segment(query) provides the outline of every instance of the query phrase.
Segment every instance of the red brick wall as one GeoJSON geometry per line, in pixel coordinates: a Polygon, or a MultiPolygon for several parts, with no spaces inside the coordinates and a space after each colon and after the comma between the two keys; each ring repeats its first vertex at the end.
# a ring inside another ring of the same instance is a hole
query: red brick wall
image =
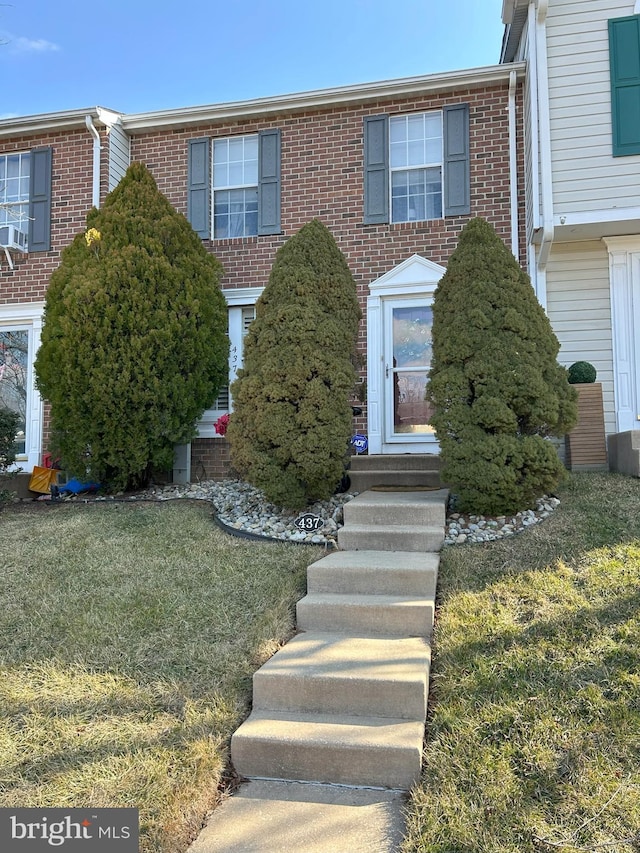
{"type": "MultiPolygon", "coordinates": [[[[421,222],[374,225],[363,225],[363,118],[367,115],[437,110],[448,104],[465,102],[470,104],[470,141],[471,215],[487,218],[510,247],[511,243],[508,118],[508,86],[383,101],[372,104],[342,106],[305,113],[155,132],[134,136],[132,143],[132,159],[147,163],[162,191],[179,211],[186,213],[187,140],[207,136],[212,138],[252,133],[279,126],[282,134],[282,169],[281,198],[283,235],[274,237],[249,237],[204,242],[224,265],[223,288],[265,286],[277,249],[311,218],[318,218],[331,230],[354,275],[363,312],[358,345],[364,352],[366,340],[366,302],[370,283],[413,254],[417,253],[445,266],[468,216],[421,222]]],[[[193,471],[204,469],[207,476],[218,476],[227,469],[221,459],[223,444],[216,440],[206,452],[201,441],[192,458],[193,471]]],[[[363,416],[354,422],[354,430],[366,430],[366,406],[363,416]]],[[[522,153],[519,159],[520,197],[523,193],[522,153]]],[[[525,234],[520,228],[523,266],[525,261],[525,234]]]]}
{"type": "MultiPolygon", "coordinates": [[[[252,237],[204,242],[224,265],[223,288],[265,286],[277,248],[314,216],[330,228],[354,275],[363,311],[359,345],[364,352],[366,336],[366,300],[370,283],[415,253],[444,265],[457,243],[459,232],[469,217],[448,218],[434,221],[376,225],[363,225],[363,116],[434,110],[463,101],[470,104],[471,188],[471,216],[485,216],[510,246],[510,212],[507,89],[506,85],[477,90],[380,101],[363,105],[339,106],[311,112],[138,134],[132,139],[132,159],[146,162],[162,191],[179,211],[186,212],[187,140],[201,136],[226,137],[278,126],[282,132],[282,235],[274,237],[252,237]]],[[[0,254],[0,303],[41,301],[44,297],[49,278],[59,261],[59,253],[85,225],[86,215],[92,204],[93,139],[85,128],[0,141],[0,153],[28,150],[36,146],[53,145],[52,210],[52,252],[21,256],[15,252],[15,270],[10,272],[0,254]]],[[[193,479],[223,475],[229,463],[226,441],[202,439],[193,443],[192,456],[193,479]]],[[[101,195],[105,197],[107,176],[107,144],[102,151],[101,195]]],[[[523,195],[523,147],[519,128],[519,159],[520,199],[523,195]]],[[[525,234],[520,228],[521,260],[525,266],[525,234]]],[[[353,426],[364,431],[367,411],[353,426]]]]}

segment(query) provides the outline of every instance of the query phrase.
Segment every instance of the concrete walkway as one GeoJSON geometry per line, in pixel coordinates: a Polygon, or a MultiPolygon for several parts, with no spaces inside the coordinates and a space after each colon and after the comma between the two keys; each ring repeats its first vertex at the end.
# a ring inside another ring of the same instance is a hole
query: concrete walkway
{"type": "Polygon", "coordinates": [[[308,593],[297,605],[298,634],[254,675],[253,711],[232,737],[231,753],[236,772],[249,780],[217,808],[188,853],[397,853],[404,833],[403,807],[409,787],[419,780],[427,702],[431,636],[439,552],[444,536],[446,490],[410,492],[364,492],[345,506],[345,524],[340,533],[340,550],[308,566],[308,593]]]}

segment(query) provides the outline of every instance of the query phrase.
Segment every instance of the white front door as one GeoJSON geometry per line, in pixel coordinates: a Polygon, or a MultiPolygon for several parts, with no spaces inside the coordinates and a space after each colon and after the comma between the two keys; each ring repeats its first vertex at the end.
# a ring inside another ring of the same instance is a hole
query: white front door
{"type": "Polygon", "coordinates": [[[384,378],[383,383],[384,411],[383,452],[397,453],[414,452],[433,452],[435,441],[434,431],[430,424],[430,405],[425,399],[428,373],[431,361],[432,339],[432,298],[409,296],[405,298],[382,299],[384,328],[383,345],[384,378]]]}

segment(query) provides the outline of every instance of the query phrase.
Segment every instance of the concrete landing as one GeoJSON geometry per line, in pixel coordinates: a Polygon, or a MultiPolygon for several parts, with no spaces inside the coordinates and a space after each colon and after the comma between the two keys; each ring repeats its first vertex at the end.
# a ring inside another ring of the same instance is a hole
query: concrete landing
{"type": "Polygon", "coordinates": [[[199,837],[189,848],[188,853],[397,853],[404,833],[403,809],[406,795],[400,792],[276,781],[252,781],[243,786],[215,810],[199,837]]]}

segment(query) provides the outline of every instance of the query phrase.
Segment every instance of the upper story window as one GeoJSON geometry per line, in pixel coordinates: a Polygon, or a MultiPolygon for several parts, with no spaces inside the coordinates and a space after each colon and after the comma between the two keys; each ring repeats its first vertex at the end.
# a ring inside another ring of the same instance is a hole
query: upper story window
{"type": "Polygon", "coordinates": [[[188,153],[187,217],[198,234],[205,239],[219,239],[258,235],[272,235],[281,233],[280,214],[280,130],[270,129],[251,135],[210,139],[206,138],[188,140],[188,153]]]}
{"type": "Polygon", "coordinates": [[[364,224],[380,224],[426,220],[451,216],[468,215],[470,211],[470,160],[469,105],[463,103],[443,107],[442,111],[436,111],[395,116],[381,115],[367,116],[364,120],[364,224]]]}
{"type": "Polygon", "coordinates": [[[442,218],[442,112],[391,117],[389,129],[390,144],[391,208],[391,222],[402,222],[442,218]]]}
{"type": "Polygon", "coordinates": [[[7,245],[14,243],[26,249],[29,226],[30,161],[30,153],[22,153],[8,154],[0,156],[0,239],[0,243],[7,245]]]}
{"type": "Polygon", "coordinates": [[[612,118],[612,151],[613,157],[640,154],[640,14],[622,18],[610,19],[608,23],[609,36],[612,118]]]}
{"type": "Polygon", "coordinates": [[[213,150],[214,238],[224,238],[258,235],[258,135],[214,140],[213,150]]]}
{"type": "Polygon", "coordinates": [[[0,246],[31,252],[51,250],[52,151],[51,147],[33,149],[28,152],[13,152],[0,155],[0,246]]]}

